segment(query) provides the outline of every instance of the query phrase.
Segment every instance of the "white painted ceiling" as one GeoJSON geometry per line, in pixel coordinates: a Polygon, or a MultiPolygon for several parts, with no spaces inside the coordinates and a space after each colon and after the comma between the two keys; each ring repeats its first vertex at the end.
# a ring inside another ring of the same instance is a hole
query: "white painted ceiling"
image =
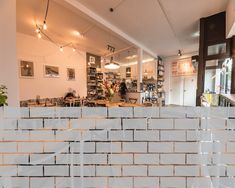
{"type": "MultiPolygon", "coordinates": [[[[84,5],[95,13],[114,25],[143,45],[160,56],[171,56],[176,54],[180,48],[183,53],[188,53],[198,51],[198,36],[193,35],[199,30],[199,18],[206,17],[226,10],[227,0],[76,0],[84,5]],[[108,9],[114,6],[114,11],[112,14],[108,9]]],[[[49,29],[45,32],[61,45],[71,42],[79,49],[85,50],[100,55],[107,53],[106,46],[108,44],[112,45],[118,50],[126,48],[132,45],[132,44],[111,31],[78,10],[62,0],[51,0],[47,21],[49,29]],[[83,39],[75,36],[73,31],[78,31],[85,34],[83,39]]],[[[42,23],[45,12],[46,4],[47,0],[17,0],[17,31],[23,33],[35,36],[35,23],[42,23]]],[[[136,52],[135,47],[132,51],[136,52]]]]}
{"type": "MultiPolygon", "coordinates": [[[[107,44],[114,46],[118,50],[131,46],[132,44],[127,41],[122,39],[114,33],[106,28],[100,25],[96,22],[72,7],[65,3],[61,0],[51,0],[50,3],[47,21],[48,29],[44,32],[60,46],[65,45],[72,42],[74,47],[78,49],[83,50],[100,55],[103,55],[109,53],[107,50],[107,44]],[[84,34],[84,38],[81,38],[75,35],[76,30],[77,31],[84,34]]],[[[35,24],[42,24],[43,22],[46,8],[47,0],[17,0],[17,32],[18,32],[37,37],[35,30],[36,28],[35,24]]],[[[43,39],[48,40],[44,36],[43,39]]]]}
{"type": "Polygon", "coordinates": [[[95,12],[103,18],[110,22],[151,50],[161,56],[171,56],[177,53],[180,48],[183,53],[190,53],[198,50],[199,43],[198,36],[194,36],[199,30],[199,20],[200,18],[209,16],[226,10],[226,7],[228,0],[76,0],[95,12]],[[113,7],[115,11],[111,13],[109,9],[113,7]]]}

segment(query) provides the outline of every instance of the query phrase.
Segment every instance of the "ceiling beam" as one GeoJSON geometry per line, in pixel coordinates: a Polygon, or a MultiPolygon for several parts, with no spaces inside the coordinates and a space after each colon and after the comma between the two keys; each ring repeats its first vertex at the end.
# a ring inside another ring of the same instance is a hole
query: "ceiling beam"
{"type": "Polygon", "coordinates": [[[157,53],[156,53],[149,49],[145,46],[127,34],[117,27],[115,26],[111,23],[100,16],[92,11],[81,3],[76,0],[63,0],[79,10],[85,14],[89,17],[96,21],[100,24],[109,29],[124,39],[128,41],[137,47],[142,49],[147,53],[155,58],[157,57],[157,53]]]}

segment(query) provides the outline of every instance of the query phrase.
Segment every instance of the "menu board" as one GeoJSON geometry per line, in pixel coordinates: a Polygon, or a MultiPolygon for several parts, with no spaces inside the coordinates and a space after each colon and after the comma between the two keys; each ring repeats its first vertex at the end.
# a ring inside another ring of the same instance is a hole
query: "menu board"
{"type": "Polygon", "coordinates": [[[184,60],[180,60],[176,62],[173,62],[172,65],[172,76],[189,76],[194,75],[198,72],[197,71],[194,66],[193,67],[192,60],[190,59],[182,59],[184,60]]]}

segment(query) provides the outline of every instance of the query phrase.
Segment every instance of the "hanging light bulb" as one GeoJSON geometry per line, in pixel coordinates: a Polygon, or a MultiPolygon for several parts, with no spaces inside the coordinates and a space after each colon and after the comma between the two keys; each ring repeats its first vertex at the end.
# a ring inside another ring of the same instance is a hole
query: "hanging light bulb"
{"type": "Polygon", "coordinates": [[[178,56],[182,56],[182,54],[181,50],[178,50],[178,56]]]}
{"type": "Polygon", "coordinates": [[[77,51],[75,50],[77,49],[73,48],[73,52],[77,51]]]}
{"type": "Polygon", "coordinates": [[[62,53],[63,51],[63,47],[61,45],[60,50],[62,53]]]}
{"type": "Polygon", "coordinates": [[[37,27],[35,31],[37,32],[35,33],[39,33],[40,31],[41,30],[37,27]]]}
{"type": "Polygon", "coordinates": [[[47,30],[47,25],[45,20],[44,19],[43,25],[43,29],[46,30],[47,30]]]}
{"type": "Polygon", "coordinates": [[[40,30],[37,35],[38,39],[41,39],[42,37],[41,32],[40,34],[40,30]]]}

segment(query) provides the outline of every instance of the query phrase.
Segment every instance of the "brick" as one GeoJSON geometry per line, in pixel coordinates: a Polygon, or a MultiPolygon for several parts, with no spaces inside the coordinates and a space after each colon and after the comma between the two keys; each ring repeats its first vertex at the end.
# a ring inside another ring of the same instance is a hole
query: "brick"
{"type": "MultiPolygon", "coordinates": [[[[92,177],[96,176],[95,171],[95,166],[83,166],[83,175],[86,176],[92,177]]],[[[81,171],[80,166],[72,166],[71,164],[70,169],[70,176],[79,176],[81,175],[81,171]]]]}
{"type": "Polygon", "coordinates": [[[228,142],[227,145],[227,152],[235,152],[235,143],[233,142],[228,142]]]}
{"type": "Polygon", "coordinates": [[[175,145],[175,152],[188,153],[198,153],[199,149],[200,149],[199,147],[199,143],[195,142],[176,142],[175,145]]]}
{"type": "Polygon", "coordinates": [[[211,178],[209,177],[196,177],[192,178],[187,178],[187,187],[191,187],[195,186],[195,183],[197,187],[201,187],[205,188],[204,187],[206,188],[211,187],[212,181],[211,183],[211,178]]]}
{"type": "Polygon", "coordinates": [[[19,119],[18,122],[18,128],[21,129],[42,129],[43,127],[43,120],[41,119],[19,119]]]}
{"type": "Polygon", "coordinates": [[[130,152],[137,153],[146,153],[147,151],[147,143],[145,142],[124,142],[123,145],[123,152],[130,153],[130,152]]]}
{"type": "Polygon", "coordinates": [[[235,176],[235,167],[233,166],[228,166],[227,169],[227,175],[230,176],[235,176]]]}
{"type": "MultiPolygon", "coordinates": [[[[84,142],[83,152],[86,153],[95,153],[95,142],[84,142]]],[[[70,150],[71,152],[80,153],[81,147],[80,149],[81,145],[81,144],[77,142],[78,143],[70,143],[70,150]]]]}
{"type": "Polygon", "coordinates": [[[58,141],[77,141],[81,140],[81,131],[77,130],[76,130],[70,129],[72,130],[59,130],[55,132],[55,139],[58,141]]]}
{"type": "Polygon", "coordinates": [[[161,130],[160,133],[160,140],[163,141],[185,141],[186,139],[186,132],[184,131],[177,131],[179,130],[173,131],[169,131],[161,130]]]}
{"type": "Polygon", "coordinates": [[[141,188],[145,187],[152,188],[159,188],[159,178],[153,177],[134,177],[134,187],[137,188],[141,188]]]}
{"type": "Polygon", "coordinates": [[[17,144],[13,142],[0,142],[0,153],[6,153],[17,152],[17,144]]]}
{"type": "Polygon", "coordinates": [[[161,154],[160,157],[160,164],[185,164],[185,155],[183,154],[161,154]]]}
{"type": "Polygon", "coordinates": [[[156,177],[165,176],[173,176],[174,167],[173,166],[169,166],[163,165],[165,166],[149,166],[149,176],[158,176],[156,177]]]}
{"type": "Polygon", "coordinates": [[[159,108],[157,107],[134,107],[134,117],[141,117],[154,118],[159,117],[159,108]]]}
{"type": "Polygon", "coordinates": [[[17,120],[13,119],[1,119],[0,117],[0,130],[15,129],[17,128],[17,120]]]}
{"type": "Polygon", "coordinates": [[[173,129],[173,119],[149,119],[149,129],[173,129]]]}
{"type": "MultiPolygon", "coordinates": [[[[211,176],[225,176],[225,166],[201,166],[201,176],[208,176],[206,177],[211,176]]],[[[227,171],[228,173],[228,170],[227,171]]]]}
{"type": "Polygon", "coordinates": [[[229,116],[229,108],[225,107],[210,107],[210,117],[213,118],[228,118],[229,116]]]}
{"type": "MultiPolygon", "coordinates": [[[[79,177],[74,177],[72,180],[71,177],[57,177],[56,180],[56,187],[59,188],[77,187],[81,187],[82,181],[82,179],[79,177]]],[[[103,177],[84,177],[83,179],[83,186],[87,188],[95,187],[100,188],[106,187],[108,185],[108,181],[107,178],[103,177]]]]}
{"type": "Polygon", "coordinates": [[[97,119],[96,122],[96,129],[121,129],[121,119],[97,119]]]}
{"type": "Polygon", "coordinates": [[[97,117],[107,117],[107,108],[105,107],[91,107],[93,108],[87,107],[82,107],[82,117],[85,118],[90,117],[88,118],[94,117],[92,118],[97,117]]]}
{"type": "Polygon", "coordinates": [[[114,178],[109,178],[109,187],[116,188],[124,187],[127,188],[132,188],[133,186],[133,182],[132,178],[128,177],[112,177],[114,178]]]}
{"type": "Polygon", "coordinates": [[[186,113],[187,118],[199,118],[204,117],[203,113],[205,108],[199,107],[186,107],[186,111],[187,115],[186,113]]]}
{"type": "Polygon", "coordinates": [[[228,112],[229,110],[228,114],[229,112],[229,117],[233,118],[234,116],[235,118],[235,107],[229,107],[229,108],[228,112]]]}
{"type": "Polygon", "coordinates": [[[29,131],[23,130],[24,131],[20,130],[10,130],[8,131],[1,131],[0,136],[1,140],[6,141],[28,141],[29,139],[29,131]]]}
{"type": "Polygon", "coordinates": [[[48,130],[46,131],[30,131],[30,140],[37,141],[50,141],[55,140],[55,138],[54,131],[48,130]]]}
{"type": "Polygon", "coordinates": [[[214,118],[212,119],[202,119],[201,122],[201,128],[204,129],[225,129],[226,127],[226,120],[224,119],[214,118]]]}
{"type": "Polygon", "coordinates": [[[43,176],[43,166],[18,166],[18,176],[31,176],[29,177],[34,176],[43,176]]]}
{"type": "Polygon", "coordinates": [[[169,188],[167,187],[181,188],[186,187],[186,178],[180,177],[161,177],[160,180],[160,187],[165,187],[169,188]]]}
{"type": "Polygon", "coordinates": [[[69,144],[65,142],[46,142],[44,145],[44,152],[47,153],[60,152],[58,151],[63,152],[68,152],[69,150],[69,144]]]}
{"type": "Polygon", "coordinates": [[[29,155],[27,154],[4,154],[3,157],[3,164],[27,164],[29,163],[29,155]]]}
{"type": "Polygon", "coordinates": [[[57,154],[56,157],[56,164],[64,165],[71,164],[80,164],[80,154],[57,154]]]}
{"type": "Polygon", "coordinates": [[[167,142],[150,142],[149,145],[149,152],[160,153],[168,153],[173,152],[173,143],[167,142]]]}
{"type": "Polygon", "coordinates": [[[146,131],[147,127],[147,119],[123,119],[123,129],[145,129],[146,131]]]}
{"type": "Polygon", "coordinates": [[[107,141],[108,139],[108,135],[107,130],[98,130],[96,131],[90,131],[91,136],[92,137],[84,140],[99,141],[107,141]]]}
{"type": "Polygon", "coordinates": [[[224,143],[216,142],[201,142],[199,145],[198,152],[205,153],[216,153],[221,152],[219,153],[225,152],[225,145],[224,143]]]}
{"type": "Polygon", "coordinates": [[[235,119],[228,119],[227,122],[227,128],[230,129],[234,130],[235,128],[235,119]]]}
{"type": "Polygon", "coordinates": [[[222,154],[218,155],[214,154],[213,159],[213,164],[225,164],[230,165],[228,164],[232,165],[235,165],[235,154],[222,154]]]}
{"type": "Polygon", "coordinates": [[[99,176],[111,177],[116,176],[121,176],[121,166],[96,166],[96,175],[99,176]]]}
{"type": "Polygon", "coordinates": [[[72,107],[56,107],[55,110],[55,116],[61,118],[81,118],[81,107],[76,107],[70,108],[72,107]]]}
{"type": "Polygon", "coordinates": [[[107,155],[105,154],[84,154],[84,164],[107,164],[107,155]]]}
{"type": "Polygon", "coordinates": [[[135,154],[134,157],[134,164],[158,164],[159,162],[159,155],[157,154],[135,154]]]}
{"type": "Polygon", "coordinates": [[[44,176],[68,176],[69,174],[69,167],[67,166],[44,166],[44,176]]]}
{"type": "Polygon", "coordinates": [[[212,164],[212,161],[209,155],[205,154],[187,154],[187,164],[212,164]]]}
{"type": "Polygon", "coordinates": [[[42,107],[31,107],[30,110],[30,117],[37,118],[47,117],[54,118],[55,116],[55,108],[53,107],[46,107],[48,108],[42,107]]]}
{"type": "Polygon", "coordinates": [[[187,131],[187,141],[212,141],[213,139],[213,135],[211,131],[206,131],[202,130],[204,131],[187,131]]]}
{"type": "Polygon", "coordinates": [[[120,153],[121,151],[121,143],[119,142],[114,142],[110,143],[96,143],[96,152],[98,153],[102,152],[101,153],[103,152],[110,153],[120,153]]]}
{"type": "Polygon", "coordinates": [[[133,155],[131,154],[111,154],[109,155],[108,156],[108,163],[111,164],[133,164],[133,155]]]}
{"type": "Polygon", "coordinates": [[[134,131],[134,140],[137,141],[159,141],[159,131],[153,130],[149,131],[147,130],[143,131],[134,131]]]}
{"type": "Polygon", "coordinates": [[[5,106],[4,109],[4,118],[8,119],[9,118],[28,118],[29,116],[29,108],[25,107],[27,108],[23,107],[13,107],[5,106]]]}
{"type": "Polygon", "coordinates": [[[109,140],[112,141],[133,141],[133,131],[128,131],[124,130],[126,131],[109,131],[109,140]]]}
{"type": "Polygon", "coordinates": [[[186,108],[184,107],[161,107],[160,110],[160,117],[167,118],[185,118],[186,116],[186,108]]]}
{"type": "Polygon", "coordinates": [[[17,166],[0,166],[0,177],[6,177],[13,176],[17,176],[17,166]]]}
{"type": "Polygon", "coordinates": [[[95,129],[95,120],[93,119],[73,119],[71,120],[70,121],[72,130],[73,129],[77,129],[84,130],[95,129]]]}
{"type": "Polygon", "coordinates": [[[122,167],[123,171],[123,176],[147,176],[147,166],[124,166],[122,167]]]}
{"type": "Polygon", "coordinates": [[[47,129],[68,129],[69,127],[69,120],[67,119],[45,119],[44,122],[44,128],[47,129]]]}
{"type": "Polygon", "coordinates": [[[33,188],[43,188],[41,187],[50,188],[54,188],[54,177],[32,177],[34,178],[30,178],[30,187],[33,188]]]}
{"type": "Polygon", "coordinates": [[[43,151],[43,143],[35,142],[20,142],[22,143],[18,143],[18,152],[27,153],[42,153],[43,151]]]}
{"type": "Polygon", "coordinates": [[[36,165],[41,164],[39,165],[44,164],[55,164],[55,155],[53,154],[31,154],[30,157],[30,164],[36,165]]]}
{"type": "Polygon", "coordinates": [[[175,119],[175,129],[184,129],[188,130],[189,129],[194,129],[192,130],[196,129],[199,129],[199,119],[175,119]]]}
{"type": "MultiPolygon", "coordinates": [[[[29,177],[11,177],[10,180],[12,184],[12,186],[16,185],[17,187],[18,188],[29,188],[29,177]]],[[[1,186],[1,181],[0,184],[1,186]]],[[[15,186],[14,188],[16,188],[15,186]]]]}
{"type": "Polygon", "coordinates": [[[112,107],[108,108],[108,116],[111,117],[123,117],[121,118],[129,117],[133,117],[133,108],[131,107],[112,107]]]}
{"type": "Polygon", "coordinates": [[[199,176],[200,172],[199,167],[197,166],[175,166],[175,176],[182,176],[186,177],[191,176],[199,176]]]}

